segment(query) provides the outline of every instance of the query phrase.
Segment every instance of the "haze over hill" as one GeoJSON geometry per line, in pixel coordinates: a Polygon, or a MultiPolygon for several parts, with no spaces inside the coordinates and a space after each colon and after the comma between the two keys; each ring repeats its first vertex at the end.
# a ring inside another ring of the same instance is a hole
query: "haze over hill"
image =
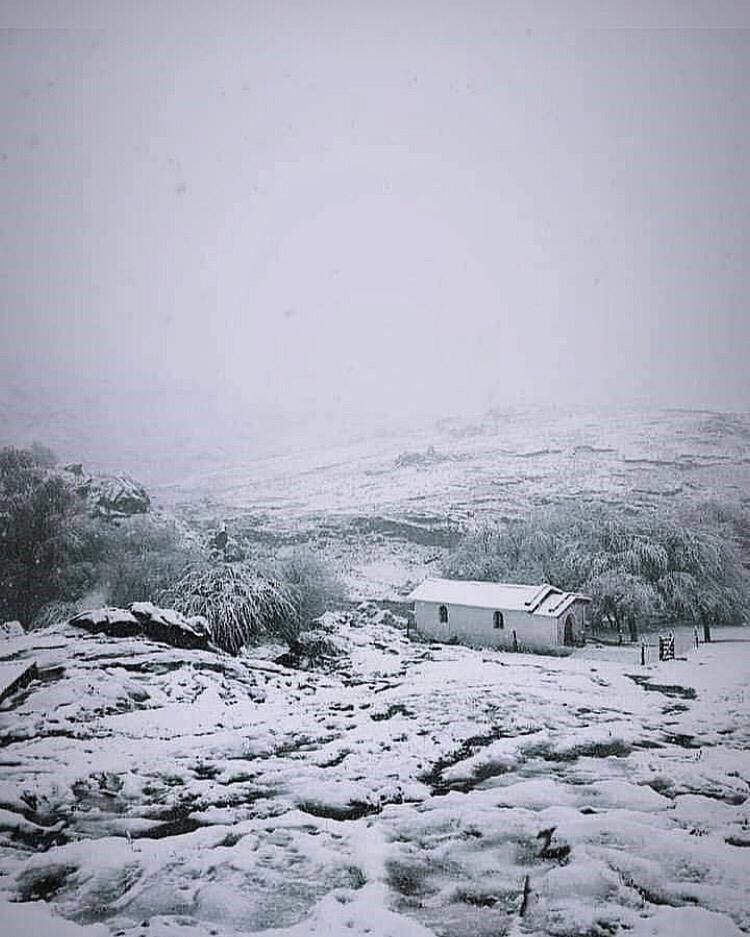
{"type": "Polygon", "coordinates": [[[527,3],[281,4],[188,3],[123,9],[114,4],[4,4],[6,30],[0,37],[0,272],[3,278],[0,398],[7,412],[20,407],[13,386],[75,411],[78,440],[114,457],[128,439],[164,438],[164,459],[233,444],[248,429],[251,453],[264,445],[267,423],[285,437],[287,422],[306,425],[312,412],[355,422],[538,405],[750,408],[747,245],[750,241],[750,33],[740,30],[661,27],[743,25],[738,4],[715,3],[700,16],[677,3],[567,7],[544,15],[527,3]]]}
{"type": "Polygon", "coordinates": [[[0,443],[26,445],[36,440],[50,445],[63,461],[82,461],[95,471],[127,471],[147,482],[164,501],[173,503],[206,496],[234,507],[260,505],[267,499],[304,505],[303,514],[334,510],[409,508],[406,502],[423,501],[429,507],[467,502],[494,504],[554,495],[663,495],[747,497],[750,459],[750,414],[739,412],[631,407],[495,407],[474,415],[345,414],[323,410],[293,413],[249,411],[241,402],[186,384],[166,401],[151,388],[128,392],[128,407],[118,392],[78,395],[73,387],[61,388],[54,399],[40,387],[8,386],[0,408],[0,443]]]}

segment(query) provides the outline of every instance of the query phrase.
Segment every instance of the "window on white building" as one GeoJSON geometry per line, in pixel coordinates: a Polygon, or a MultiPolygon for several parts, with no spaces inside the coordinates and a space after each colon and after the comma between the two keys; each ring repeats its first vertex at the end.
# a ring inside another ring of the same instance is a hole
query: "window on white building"
{"type": "Polygon", "coordinates": [[[494,614],[494,621],[493,619],[494,628],[500,630],[504,629],[504,619],[503,615],[501,611],[495,611],[494,614]]]}
{"type": "Polygon", "coordinates": [[[448,609],[446,605],[439,605],[439,620],[441,624],[448,624],[448,609]]]}

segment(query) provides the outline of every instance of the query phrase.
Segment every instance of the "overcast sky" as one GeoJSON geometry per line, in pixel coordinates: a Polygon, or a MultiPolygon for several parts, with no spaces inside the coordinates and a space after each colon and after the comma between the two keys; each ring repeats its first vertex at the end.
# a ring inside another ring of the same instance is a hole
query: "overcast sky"
{"type": "Polygon", "coordinates": [[[115,391],[125,407],[131,388],[154,387],[165,400],[188,382],[258,409],[396,412],[458,411],[527,403],[664,405],[750,409],[750,31],[707,27],[741,25],[742,3],[555,4],[376,2],[113,4],[3,3],[0,42],[0,267],[4,340],[0,340],[1,380],[115,391]]]}

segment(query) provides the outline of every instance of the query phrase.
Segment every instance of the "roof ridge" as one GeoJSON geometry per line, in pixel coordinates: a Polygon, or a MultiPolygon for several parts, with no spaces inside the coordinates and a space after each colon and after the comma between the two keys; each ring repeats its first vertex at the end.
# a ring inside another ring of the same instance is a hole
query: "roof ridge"
{"type": "MultiPolygon", "coordinates": [[[[570,593],[546,583],[541,586],[518,583],[505,583],[483,580],[451,579],[444,577],[428,577],[412,590],[408,598],[413,601],[419,601],[512,610],[547,616],[558,614],[580,595],[576,593],[570,593]]],[[[587,597],[580,596],[584,601],[587,597]]]]}
{"type": "MultiPolygon", "coordinates": [[[[489,586],[501,586],[510,588],[527,589],[537,589],[542,588],[536,584],[526,583],[521,583],[503,582],[492,580],[479,580],[433,576],[429,576],[422,582],[434,581],[489,586]]],[[[549,588],[557,588],[551,586],[549,588]]]]}

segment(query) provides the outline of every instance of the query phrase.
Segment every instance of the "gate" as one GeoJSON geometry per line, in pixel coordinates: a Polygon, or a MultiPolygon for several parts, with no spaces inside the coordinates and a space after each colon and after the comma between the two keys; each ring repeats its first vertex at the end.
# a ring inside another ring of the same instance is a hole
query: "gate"
{"type": "Polygon", "coordinates": [[[675,637],[672,631],[668,635],[659,637],[658,641],[659,653],[659,661],[674,660],[675,658],[675,637]]]}

